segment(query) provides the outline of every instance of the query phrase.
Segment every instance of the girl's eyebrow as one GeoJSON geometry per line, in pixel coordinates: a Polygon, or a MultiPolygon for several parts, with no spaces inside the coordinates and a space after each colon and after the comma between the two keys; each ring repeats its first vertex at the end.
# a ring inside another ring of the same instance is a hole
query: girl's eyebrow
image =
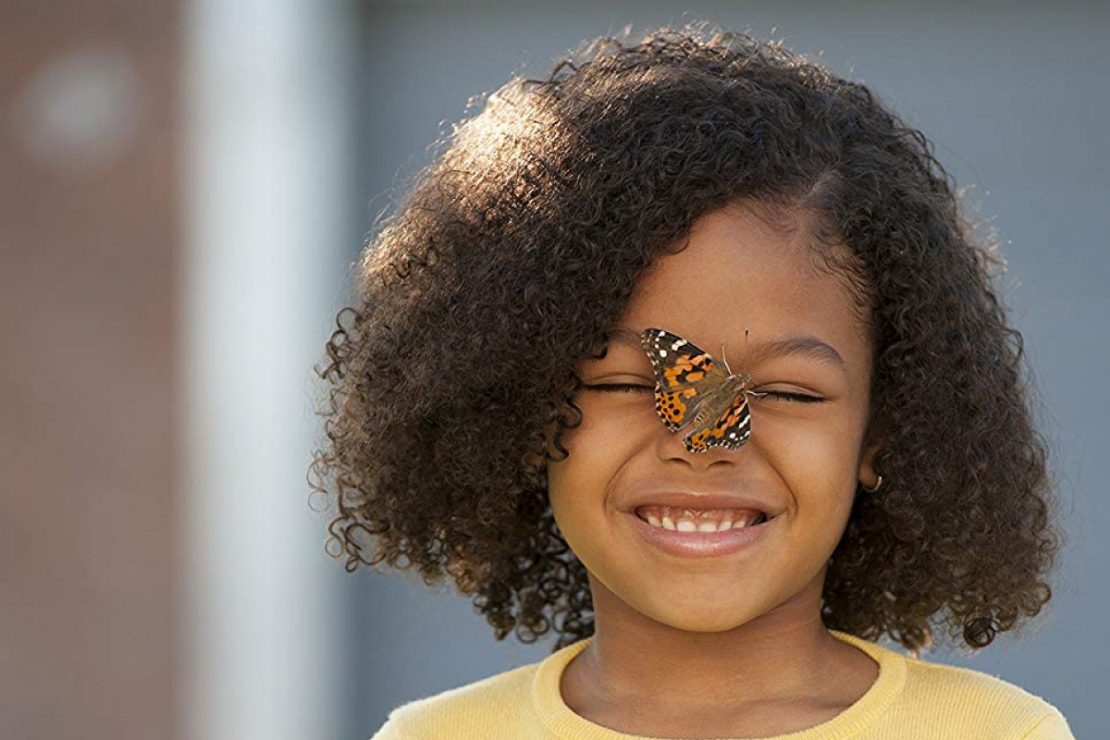
{"type": "MultiPolygon", "coordinates": [[[[772,357],[797,356],[806,356],[846,373],[846,364],[839,352],[832,346],[816,337],[807,335],[784,338],[757,343],[750,350],[746,361],[750,364],[772,357]]],[[[640,333],[627,327],[617,326],[609,330],[608,335],[617,342],[630,345],[641,350],[640,333]]]]}

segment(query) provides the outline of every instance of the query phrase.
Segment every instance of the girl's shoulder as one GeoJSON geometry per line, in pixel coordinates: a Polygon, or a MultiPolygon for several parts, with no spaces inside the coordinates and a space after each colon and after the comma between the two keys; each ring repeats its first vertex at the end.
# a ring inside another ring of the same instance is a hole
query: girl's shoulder
{"type": "Polygon", "coordinates": [[[522,711],[529,706],[532,680],[541,661],[536,661],[454,688],[402,704],[391,711],[386,721],[370,740],[411,740],[415,738],[460,738],[527,737],[528,712],[522,711]]]}
{"type": "Polygon", "coordinates": [[[990,730],[991,736],[1021,738],[1066,739],[1074,737],[1064,716],[1057,707],[1044,698],[998,676],[979,670],[903,656],[906,664],[905,684],[900,700],[892,710],[902,714],[923,716],[939,712],[947,715],[951,723],[964,725],[969,730],[990,730]]]}

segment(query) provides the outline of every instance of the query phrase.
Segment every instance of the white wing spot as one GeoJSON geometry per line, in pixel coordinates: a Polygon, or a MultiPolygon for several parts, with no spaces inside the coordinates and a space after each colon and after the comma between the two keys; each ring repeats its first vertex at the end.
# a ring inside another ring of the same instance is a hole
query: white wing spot
{"type": "Polygon", "coordinates": [[[666,357],[667,355],[667,351],[665,350],[660,349],[659,351],[659,355],[662,357],[666,357]]]}

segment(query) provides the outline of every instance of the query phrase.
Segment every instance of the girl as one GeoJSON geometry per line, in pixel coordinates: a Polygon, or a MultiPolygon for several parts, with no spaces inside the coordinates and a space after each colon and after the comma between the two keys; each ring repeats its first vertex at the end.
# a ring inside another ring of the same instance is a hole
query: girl
{"type": "Polygon", "coordinates": [[[951,638],[977,650],[1039,612],[1052,594],[1046,580],[1060,548],[1045,443],[1032,424],[1021,342],[992,286],[992,268],[1005,267],[993,237],[978,240],[926,138],[888,110],[870,91],[780,47],[739,33],[691,26],[656,29],[637,41],[603,36],[558,65],[545,80],[512,80],[461,126],[366,250],[358,274],[358,304],[341,312],[321,376],[331,382],[326,446],[313,461],[313,489],[335,492],[330,544],[347,564],[415,568],[430,586],[449,576],[502,638],[512,633],[527,644],[554,631],[554,651],[543,660],[395,708],[374,738],[555,738],[599,740],[646,738],[1069,738],[1068,724],[1053,704],[993,675],[921,660],[941,624],[951,638]],[[877,645],[884,633],[910,654],[877,645]]]}

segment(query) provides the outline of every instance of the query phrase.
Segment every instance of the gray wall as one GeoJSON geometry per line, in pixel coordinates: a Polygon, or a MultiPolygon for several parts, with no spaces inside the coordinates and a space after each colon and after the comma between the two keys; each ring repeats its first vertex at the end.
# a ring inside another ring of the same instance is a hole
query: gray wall
{"type": "MultiPolygon", "coordinates": [[[[1110,411],[1110,359],[1103,319],[1110,305],[1104,286],[1110,269],[1105,237],[1108,229],[1107,82],[1110,77],[1109,12],[1064,5],[961,6],[932,3],[918,9],[863,2],[848,9],[821,4],[689,2],[682,13],[663,3],[506,6],[423,3],[363,5],[361,60],[355,92],[362,107],[356,130],[360,221],[351,231],[359,234],[391,200],[390,187],[429,160],[428,146],[462,116],[468,97],[494,89],[515,71],[541,77],[559,55],[582,39],[623,28],[704,19],[763,36],[784,37],[791,49],[822,56],[835,71],[865,82],[934,141],[937,156],[962,185],[970,185],[982,211],[1001,232],[1010,266],[1006,299],[1048,408],[1043,420],[1063,483],[1063,509],[1069,541],[1042,626],[1025,643],[1002,637],[988,651],[972,657],[937,651],[926,658],[994,673],[1050,700],[1066,714],[1077,736],[1096,736],[1096,712],[1110,682],[1110,656],[1101,616],[1110,601],[1104,570],[1110,547],[1098,533],[1110,524],[1110,503],[1102,484],[1110,472],[1104,419],[1110,411]]],[[[465,599],[447,592],[432,593],[412,575],[385,577],[361,570],[349,579],[350,640],[347,738],[367,737],[378,728],[391,708],[405,701],[455,687],[549,655],[552,639],[531,646],[494,641],[490,629],[465,599]]]]}

